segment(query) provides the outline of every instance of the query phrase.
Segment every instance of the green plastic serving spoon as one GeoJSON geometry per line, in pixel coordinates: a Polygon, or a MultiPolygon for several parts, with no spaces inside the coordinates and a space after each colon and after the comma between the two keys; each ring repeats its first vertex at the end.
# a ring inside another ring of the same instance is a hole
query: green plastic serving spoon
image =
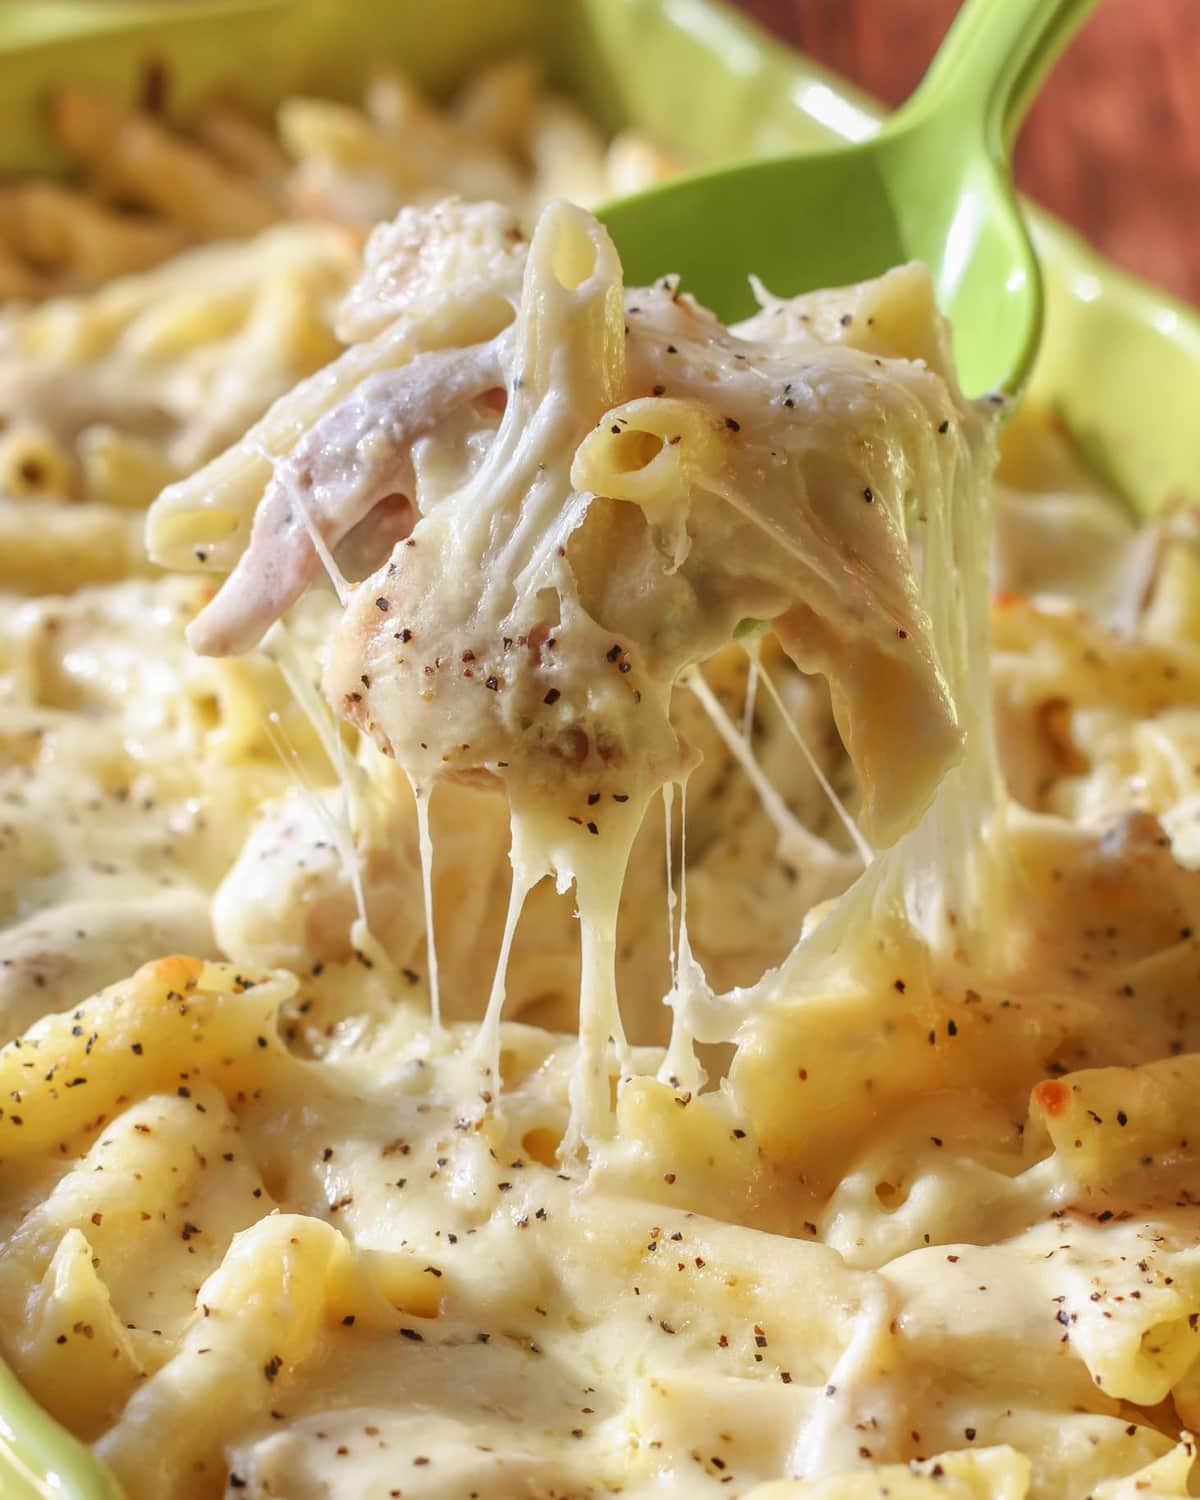
{"type": "Polygon", "coordinates": [[[754,271],[777,296],[858,281],[915,258],[929,264],[940,305],[953,321],[955,353],[964,390],[973,395],[999,389],[1016,395],[1028,376],[1039,341],[1042,318],[1041,278],[1009,172],[1009,148],[1038,86],[1096,0],[966,0],[921,84],[903,107],[868,139],[816,153],[779,157],[691,175],[613,203],[600,212],[618,247],[629,283],[646,283],[668,271],[680,273],[685,288],[727,320],[745,316],[755,308],[746,275],[754,271]]]}

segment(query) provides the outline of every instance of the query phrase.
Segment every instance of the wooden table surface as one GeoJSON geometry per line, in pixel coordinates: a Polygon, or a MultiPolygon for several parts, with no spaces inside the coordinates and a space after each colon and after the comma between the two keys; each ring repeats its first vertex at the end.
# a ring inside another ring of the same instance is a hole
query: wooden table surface
{"type": "MultiPolygon", "coordinates": [[[[1026,123],[1017,149],[1016,174],[1022,189],[1076,227],[1110,258],[1200,305],[1200,0],[1106,0],[1081,32],[1045,86],[1026,123]]],[[[762,25],[891,104],[899,103],[914,86],[958,6],[958,0],[737,0],[762,25]]]]}

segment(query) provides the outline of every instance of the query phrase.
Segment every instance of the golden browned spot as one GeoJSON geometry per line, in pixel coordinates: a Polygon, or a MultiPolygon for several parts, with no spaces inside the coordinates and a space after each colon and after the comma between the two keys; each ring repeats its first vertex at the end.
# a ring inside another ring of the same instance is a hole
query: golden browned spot
{"type": "Polygon", "coordinates": [[[203,960],[189,955],[170,955],[146,964],[138,971],[139,975],[167,989],[178,990],[199,979],[204,967],[203,960]]]}
{"type": "Polygon", "coordinates": [[[1070,1095],[1070,1088],[1060,1080],[1042,1080],[1033,1090],[1034,1099],[1044,1113],[1052,1117],[1057,1117],[1065,1111],[1070,1095]]]}

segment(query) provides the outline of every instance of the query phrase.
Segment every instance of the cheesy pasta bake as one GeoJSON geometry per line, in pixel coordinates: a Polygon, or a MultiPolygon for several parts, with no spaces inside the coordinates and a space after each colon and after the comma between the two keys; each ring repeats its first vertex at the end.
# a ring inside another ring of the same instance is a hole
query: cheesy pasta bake
{"type": "Polygon", "coordinates": [[[1191,1494],[1200,1389],[1200,510],[1182,495],[1141,526],[1081,461],[1052,413],[963,397],[924,267],[790,300],[756,284],[759,312],[727,328],[672,278],[632,288],[590,204],[674,169],[658,146],[631,133],[607,144],[522,61],[488,70],[439,111],[394,75],[373,81],[362,109],[292,98],[272,132],[222,100],[179,134],[154,111],[65,88],[52,112],[78,184],[17,183],[0,191],[0,1076],[0,1351],[30,1392],[107,1464],[131,1500],[481,1500],[663,1494],[783,1500],[1138,1500],[1191,1494]]]}

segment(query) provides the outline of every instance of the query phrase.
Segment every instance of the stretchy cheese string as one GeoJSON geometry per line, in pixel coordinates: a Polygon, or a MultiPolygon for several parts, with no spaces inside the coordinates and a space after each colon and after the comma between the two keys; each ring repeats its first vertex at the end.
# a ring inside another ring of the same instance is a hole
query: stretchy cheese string
{"type": "MultiPolygon", "coordinates": [[[[701,704],[725,744],[753,786],[777,833],[781,852],[790,862],[813,875],[835,854],[830,846],[804,826],[790,811],[779,792],[774,788],[760,767],[749,742],[733,723],[699,670],[693,669],[686,674],[684,683],[701,704]]],[[[770,682],[763,673],[764,685],[770,682]]]]}
{"type": "Polygon", "coordinates": [[[430,827],[430,797],[433,783],[419,780],[410,776],[417,822],[419,858],[420,862],[432,1023],[437,1030],[441,1028],[440,988],[434,918],[433,862],[434,850],[430,827]]]}
{"type": "Polygon", "coordinates": [[[764,668],[758,667],[758,673],[769,696],[776,707],[791,737],[795,742],[813,775],[844,827],[865,867],[871,864],[875,856],[875,852],[866,840],[845,805],[832,786],[800,732],[782,699],[772,679],[764,668]]]}

